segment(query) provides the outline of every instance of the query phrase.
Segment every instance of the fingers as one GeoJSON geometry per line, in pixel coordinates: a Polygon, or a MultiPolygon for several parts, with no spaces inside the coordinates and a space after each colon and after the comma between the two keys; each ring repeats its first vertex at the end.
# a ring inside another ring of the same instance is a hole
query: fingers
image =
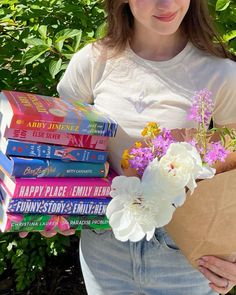
{"type": "Polygon", "coordinates": [[[75,234],[75,230],[74,229],[71,229],[63,231],[59,231],[57,232],[65,236],[69,236],[75,234]]]}
{"type": "Polygon", "coordinates": [[[28,234],[30,232],[19,232],[19,237],[21,238],[25,238],[28,234]]]}
{"type": "MultiPolygon", "coordinates": [[[[69,236],[75,234],[75,230],[73,229],[68,229],[70,230],[60,231],[51,230],[49,231],[40,231],[40,234],[45,237],[48,238],[50,238],[54,236],[58,233],[59,233],[65,236],[69,236]]],[[[19,232],[19,237],[23,238],[28,237],[26,236],[30,233],[28,232],[19,232]]]]}
{"type": "Polygon", "coordinates": [[[40,231],[40,234],[45,237],[48,238],[50,238],[56,235],[57,233],[57,231],[56,231],[50,230],[52,231],[40,231]]]}
{"type": "Polygon", "coordinates": [[[50,238],[54,236],[58,233],[59,233],[65,236],[69,236],[75,234],[75,230],[73,229],[68,229],[70,230],[60,231],[51,230],[49,231],[41,231],[40,234],[45,237],[50,238]]]}
{"type": "Polygon", "coordinates": [[[236,282],[236,264],[222,259],[218,258],[214,256],[205,256],[198,260],[198,265],[208,269],[220,277],[222,277],[228,279],[229,281],[236,282]]]}
{"type": "Polygon", "coordinates": [[[209,286],[216,292],[222,294],[226,294],[234,287],[236,280],[236,264],[232,262],[226,261],[222,259],[212,256],[205,256],[198,260],[198,267],[200,272],[210,281],[209,286]]]}
{"type": "Polygon", "coordinates": [[[230,282],[228,288],[221,288],[212,283],[209,284],[209,285],[216,293],[221,294],[226,294],[232,289],[234,285],[233,286],[230,282]]]}
{"type": "Polygon", "coordinates": [[[199,271],[213,284],[216,286],[225,290],[225,288],[228,284],[228,280],[224,278],[217,275],[208,269],[203,267],[199,267],[199,271]]]}

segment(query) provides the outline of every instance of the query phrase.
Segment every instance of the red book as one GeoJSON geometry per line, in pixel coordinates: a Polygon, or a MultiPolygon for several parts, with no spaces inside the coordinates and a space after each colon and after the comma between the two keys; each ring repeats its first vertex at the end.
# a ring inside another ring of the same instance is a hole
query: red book
{"type": "Polygon", "coordinates": [[[86,134],[104,136],[115,136],[117,128],[117,123],[106,115],[98,111],[92,106],[88,104],[79,102],[69,98],[65,100],[59,98],[40,95],[29,93],[3,90],[0,94],[2,118],[2,123],[4,127],[18,129],[32,130],[82,134],[86,134]]]}
{"type": "Polygon", "coordinates": [[[52,132],[39,130],[28,130],[18,129],[6,128],[5,130],[4,137],[12,139],[16,139],[18,140],[36,142],[53,144],[58,145],[70,146],[74,147],[91,149],[102,150],[106,150],[108,145],[108,141],[109,137],[92,135],[78,134],[74,134],[58,132],[52,132]]]}

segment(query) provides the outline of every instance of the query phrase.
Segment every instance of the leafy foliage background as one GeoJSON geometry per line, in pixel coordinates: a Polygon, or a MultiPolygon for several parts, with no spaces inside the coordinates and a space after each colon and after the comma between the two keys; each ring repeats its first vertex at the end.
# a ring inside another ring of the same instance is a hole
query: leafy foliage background
{"type": "MultiPolygon", "coordinates": [[[[104,34],[105,28],[105,15],[102,5],[102,1],[93,0],[1,0],[0,5],[0,89],[7,89],[31,92],[47,95],[57,95],[56,86],[72,55],[88,43],[100,38],[104,34]]],[[[20,239],[17,234],[0,234],[0,276],[10,270],[14,275],[17,291],[27,289],[37,277],[37,274],[45,270],[49,257],[60,255],[66,252],[70,244],[70,238],[59,236],[47,240],[37,233],[31,235],[26,239],[20,239]]],[[[209,0],[209,8],[224,42],[228,43],[232,52],[236,53],[236,0],[209,0]]],[[[233,289],[230,294],[236,294],[233,289]]]]}
{"type": "Polygon", "coordinates": [[[17,89],[21,91],[29,91],[46,95],[51,95],[56,94],[56,86],[72,55],[87,43],[95,40],[101,34],[105,17],[101,1],[95,0],[83,0],[79,1],[69,0],[1,0],[0,5],[0,42],[1,46],[0,55],[0,89],[17,89]]]}
{"type": "Polygon", "coordinates": [[[209,8],[212,16],[215,22],[215,24],[223,40],[227,45],[228,43],[231,50],[235,55],[236,53],[236,1],[234,0],[208,0],[209,4],[209,8]]]}

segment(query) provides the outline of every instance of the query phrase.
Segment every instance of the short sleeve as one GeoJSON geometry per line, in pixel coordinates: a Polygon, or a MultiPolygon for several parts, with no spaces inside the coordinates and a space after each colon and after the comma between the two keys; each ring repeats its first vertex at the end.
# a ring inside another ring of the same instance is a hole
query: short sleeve
{"type": "Polygon", "coordinates": [[[61,98],[66,99],[67,97],[89,103],[93,103],[92,95],[93,91],[91,82],[92,78],[91,76],[93,71],[92,68],[92,44],[89,44],[73,55],[63,76],[57,86],[57,90],[61,98]]]}
{"type": "Polygon", "coordinates": [[[222,70],[222,81],[218,81],[221,85],[216,97],[214,113],[213,114],[213,119],[216,124],[223,125],[232,124],[236,124],[236,63],[232,61],[228,61],[227,64],[227,68],[223,69],[222,70]]]}

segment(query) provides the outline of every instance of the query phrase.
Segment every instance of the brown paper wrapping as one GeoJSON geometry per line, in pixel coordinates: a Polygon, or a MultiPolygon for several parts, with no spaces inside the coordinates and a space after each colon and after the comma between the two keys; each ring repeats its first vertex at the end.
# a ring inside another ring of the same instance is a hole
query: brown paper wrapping
{"type": "Polygon", "coordinates": [[[188,192],[186,201],[181,207],[177,208],[171,221],[165,228],[182,252],[193,266],[197,268],[197,259],[205,255],[213,255],[231,261],[236,261],[236,169],[231,171],[226,172],[216,175],[211,179],[204,180],[198,183],[197,187],[192,195],[188,192]]]}

